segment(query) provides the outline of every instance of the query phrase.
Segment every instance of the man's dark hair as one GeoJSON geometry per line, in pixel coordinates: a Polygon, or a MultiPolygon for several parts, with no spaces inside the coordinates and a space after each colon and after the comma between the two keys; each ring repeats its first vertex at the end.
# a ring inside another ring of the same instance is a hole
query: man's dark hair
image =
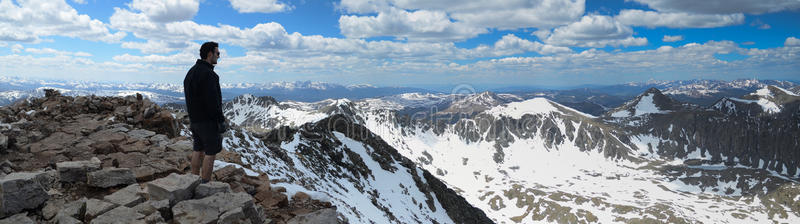
{"type": "Polygon", "coordinates": [[[206,42],[201,45],[200,52],[201,59],[204,60],[207,58],[209,52],[213,52],[214,48],[216,48],[218,47],[218,43],[214,42],[206,42]]]}

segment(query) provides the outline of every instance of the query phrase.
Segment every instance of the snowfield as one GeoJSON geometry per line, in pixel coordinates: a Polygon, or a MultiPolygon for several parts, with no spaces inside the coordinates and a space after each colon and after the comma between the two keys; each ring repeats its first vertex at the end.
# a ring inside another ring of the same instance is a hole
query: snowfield
{"type": "MultiPolygon", "coordinates": [[[[238,122],[260,116],[280,121],[270,126],[288,125],[296,127],[305,123],[318,121],[330,115],[319,110],[325,106],[345,107],[359,105],[352,116],[404,156],[414,161],[419,168],[429,171],[497,223],[550,223],[568,220],[593,223],[616,223],[633,221],[707,223],[800,223],[800,211],[779,202],[786,200],[800,201],[800,173],[790,178],[786,171],[780,173],[740,165],[730,166],[720,162],[711,164],[712,155],[706,150],[688,151],[680,158],[666,158],[659,155],[659,145],[678,143],[648,134],[628,136],[600,131],[606,138],[594,139],[595,135],[585,135],[591,140],[606,145],[626,137],[629,141],[632,159],[606,157],[603,151],[595,149],[583,151],[575,138],[567,138],[562,142],[554,142],[545,137],[549,133],[578,136],[582,130],[574,127],[602,126],[597,118],[542,98],[535,98],[492,107],[478,115],[508,119],[530,118],[538,125],[547,118],[556,122],[546,130],[541,130],[531,137],[524,137],[513,131],[508,132],[511,140],[501,143],[490,139],[485,131],[477,140],[468,140],[462,131],[451,124],[438,131],[423,125],[403,125],[393,110],[405,109],[409,105],[433,105],[445,98],[439,95],[408,94],[353,102],[337,100],[311,103],[290,102],[257,109],[233,106],[238,122]]],[[[420,220],[434,220],[440,223],[452,223],[442,209],[430,210],[418,203],[425,200],[423,195],[408,185],[412,177],[396,175],[412,171],[396,164],[397,172],[386,172],[373,160],[367,159],[363,162],[374,173],[355,182],[319,174],[316,168],[303,161],[299,148],[314,147],[297,135],[279,146],[291,158],[293,166],[272,157],[268,150],[256,147],[263,144],[244,131],[245,138],[226,138],[226,144],[243,154],[243,161],[254,169],[266,172],[275,179],[303,181],[281,183],[288,188],[312,192],[336,205],[340,214],[352,223],[416,223],[420,220]],[[388,220],[380,207],[390,209],[398,220],[388,220]],[[374,201],[365,193],[374,190],[380,192],[381,198],[374,201]]],[[[630,110],[622,110],[611,116],[627,117],[670,112],[658,109],[650,95],[643,95],[630,110]]],[[[328,150],[351,150],[362,158],[371,158],[369,152],[373,149],[338,132],[333,134],[343,147],[328,150]]],[[[761,105],[767,112],[771,106],[766,102],[731,99],[761,105]]],[[[669,124],[668,132],[684,131],[669,124]]],[[[769,162],[761,160],[758,168],[769,162]]],[[[442,207],[437,200],[434,207],[442,207]]],[[[352,160],[348,155],[342,161],[352,160]]]]}

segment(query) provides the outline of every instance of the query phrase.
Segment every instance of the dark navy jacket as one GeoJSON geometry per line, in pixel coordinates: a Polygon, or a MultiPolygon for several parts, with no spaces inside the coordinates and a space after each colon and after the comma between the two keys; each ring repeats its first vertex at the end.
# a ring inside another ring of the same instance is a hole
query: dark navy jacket
{"type": "Polygon", "coordinates": [[[184,89],[187,112],[188,112],[191,123],[212,122],[221,123],[225,121],[222,109],[222,99],[218,76],[214,71],[214,66],[207,62],[198,59],[196,63],[188,72],[184,80],[184,89]]]}

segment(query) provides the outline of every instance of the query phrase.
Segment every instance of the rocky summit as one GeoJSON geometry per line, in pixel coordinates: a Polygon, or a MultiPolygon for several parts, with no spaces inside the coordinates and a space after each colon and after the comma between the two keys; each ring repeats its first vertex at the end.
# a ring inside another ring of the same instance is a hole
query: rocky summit
{"type": "Polygon", "coordinates": [[[187,135],[185,116],[162,108],[139,95],[126,97],[64,96],[53,90],[47,90],[45,97],[23,100],[9,106],[0,107],[0,223],[337,223],[337,210],[330,203],[309,198],[289,201],[289,197],[303,197],[303,192],[288,196],[285,187],[271,187],[278,182],[269,178],[266,174],[244,168],[233,152],[223,152],[217,157],[229,166],[216,166],[213,182],[200,184],[198,176],[188,173],[192,144],[187,135]]]}

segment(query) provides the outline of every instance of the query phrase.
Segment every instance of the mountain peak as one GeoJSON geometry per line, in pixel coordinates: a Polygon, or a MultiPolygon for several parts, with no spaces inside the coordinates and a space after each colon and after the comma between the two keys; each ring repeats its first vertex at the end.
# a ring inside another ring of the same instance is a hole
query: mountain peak
{"type": "Polygon", "coordinates": [[[663,95],[663,94],[658,88],[652,87],[648,89],[643,93],[641,94],[644,95],[652,94],[659,95],[663,95]]]}
{"type": "Polygon", "coordinates": [[[756,92],[749,94],[752,95],[756,95],[768,97],[773,98],[775,98],[787,96],[799,96],[793,92],[774,85],[769,85],[765,87],[756,91],[756,92]]]}
{"type": "Polygon", "coordinates": [[[487,91],[480,93],[472,94],[460,99],[453,102],[447,109],[442,111],[442,113],[461,113],[472,114],[479,113],[493,107],[504,104],[511,101],[499,96],[493,92],[487,91]]]}
{"type": "Polygon", "coordinates": [[[770,101],[780,105],[795,101],[800,97],[800,95],[796,94],[793,92],[774,85],[769,85],[755,91],[749,94],[742,97],[743,99],[752,100],[759,100],[761,99],[770,101]]]}
{"type": "Polygon", "coordinates": [[[663,114],[678,110],[687,109],[691,106],[679,102],[662,93],[659,89],[652,87],[647,90],[632,100],[613,110],[609,111],[606,115],[607,116],[619,118],[637,116],[648,114],[663,114]]]}
{"type": "Polygon", "coordinates": [[[713,105],[712,108],[727,114],[740,114],[750,116],[764,113],[767,114],[776,114],[782,111],[786,104],[788,104],[800,101],[800,95],[794,93],[790,91],[774,85],[769,85],[757,90],[740,98],[728,97],[722,99],[713,105]]]}
{"type": "Polygon", "coordinates": [[[250,94],[243,94],[232,99],[232,103],[237,104],[246,104],[259,105],[263,107],[265,107],[271,105],[276,105],[279,103],[273,97],[269,96],[257,96],[250,94]]]}

